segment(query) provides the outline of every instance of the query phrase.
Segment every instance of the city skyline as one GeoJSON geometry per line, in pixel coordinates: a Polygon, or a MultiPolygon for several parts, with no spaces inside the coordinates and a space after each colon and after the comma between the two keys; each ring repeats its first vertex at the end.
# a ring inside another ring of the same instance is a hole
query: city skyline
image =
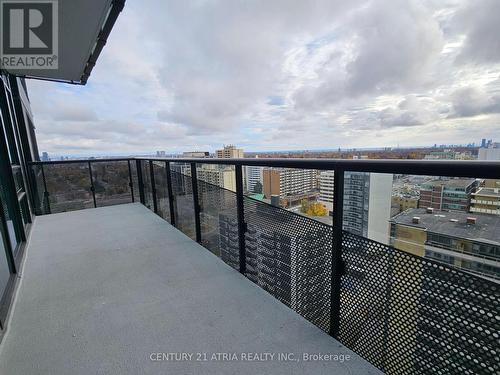
{"type": "Polygon", "coordinates": [[[464,2],[452,0],[444,2],[429,1],[404,3],[381,1],[359,2],[320,1],[313,8],[306,2],[256,2],[244,8],[235,3],[204,2],[167,2],[151,1],[128,4],[108,41],[92,81],[82,88],[32,80],[28,82],[41,150],[59,154],[137,153],[160,149],[173,153],[191,149],[214,149],[223,143],[236,143],[248,150],[314,149],[413,146],[438,143],[461,143],[472,138],[498,138],[500,123],[500,49],[492,35],[498,35],[500,27],[494,16],[500,12],[499,1],[464,2]]]}

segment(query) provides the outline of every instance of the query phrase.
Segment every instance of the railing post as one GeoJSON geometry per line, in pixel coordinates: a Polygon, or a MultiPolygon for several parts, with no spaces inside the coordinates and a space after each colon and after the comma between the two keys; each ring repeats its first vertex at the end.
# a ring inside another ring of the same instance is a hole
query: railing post
{"type": "Polygon", "coordinates": [[[200,212],[200,208],[198,192],[197,175],[196,167],[196,163],[194,162],[190,163],[191,170],[192,188],[194,206],[195,223],[196,235],[196,241],[201,244],[201,229],[200,212]]]}
{"type": "Polygon", "coordinates": [[[340,324],[341,282],[341,278],[345,270],[345,265],[342,256],[342,244],[343,222],[343,204],[344,182],[344,170],[340,168],[334,169],[334,181],[333,202],[334,206],[333,219],[331,275],[330,318],[330,335],[338,339],[340,324]]]}
{"type": "Polygon", "coordinates": [[[175,221],[174,196],[172,188],[172,180],[170,166],[170,164],[167,160],[165,163],[166,172],[167,184],[167,191],[169,202],[170,218],[172,227],[173,226],[175,226],[175,221]]]}
{"type": "Polygon", "coordinates": [[[47,187],[46,179],[44,169],[44,164],[41,164],[41,169],[43,184],[44,188],[43,199],[43,204],[45,209],[46,207],[47,212],[43,212],[46,213],[51,214],[50,202],[49,197],[50,193],[48,192],[47,187]]]}
{"type": "Polygon", "coordinates": [[[135,201],[134,194],[133,182],[131,166],[130,159],[128,161],[127,159],[129,177],[129,187],[130,187],[132,203],[136,202],[135,201]]]}
{"type": "Polygon", "coordinates": [[[158,214],[158,209],[156,191],[155,178],[153,166],[153,161],[149,159],[150,173],[151,189],[152,193],[153,203],[154,213],[158,214]]]}
{"type": "Polygon", "coordinates": [[[235,165],[236,187],[237,210],[238,232],[239,254],[239,269],[240,273],[245,274],[246,272],[246,261],[245,242],[246,224],[244,220],[244,205],[243,186],[242,165],[235,165]]]}
{"type": "Polygon", "coordinates": [[[94,208],[98,207],[97,206],[96,203],[95,188],[93,180],[92,170],[91,163],[92,162],[88,161],[88,166],[90,179],[91,187],[90,187],[92,194],[93,198],[94,208]]]}
{"type": "Polygon", "coordinates": [[[139,160],[136,160],[136,167],[138,179],[139,193],[140,198],[140,202],[144,205],[145,205],[145,201],[144,186],[142,172],[142,167],[141,160],[137,159],[139,160]]]}

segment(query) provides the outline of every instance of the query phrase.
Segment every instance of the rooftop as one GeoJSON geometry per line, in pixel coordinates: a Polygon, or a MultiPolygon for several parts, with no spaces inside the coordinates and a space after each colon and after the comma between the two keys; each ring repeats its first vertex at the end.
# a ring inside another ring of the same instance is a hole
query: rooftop
{"type": "Polygon", "coordinates": [[[500,189],[496,188],[481,188],[476,192],[471,194],[474,196],[479,195],[484,196],[488,196],[500,198],[500,189]]]}
{"type": "Polygon", "coordinates": [[[448,187],[460,187],[465,188],[469,186],[475,182],[475,179],[464,179],[456,178],[454,179],[444,180],[438,179],[440,180],[436,180],[425,182],[421,185],[434,186],[439,186],[444,185],[448,187]]]}
{"type": "Polygon", "coordinates": [[[317,374],[382,374],[379,370],[283,304],[208,251],[140,204],[127,204],[37,217],[31,235],[17,297],[7,332],[0,347],[0,374],[156,374],[160,373],[247,374],[263,373],[272,374],[306,373],[317,374]],[[197,352],[219,353],[293,353],[298,357],[305,353],[328,353],[349,355],[351,359],[345,362],[335,361],[286,362],[271,360],[257,362],[233,361],[217,361],[197,362],[197,352]],[[188,365],[185,361],[157,361],[158,353],[196,353],[188,365]]]}
{"type": "Polygon", "coordinates": [[[423,208],[416,208],[407,210],[392,218],[391,221],[397,224],[411,226],[424,229],[430,232],[434,232],[459,238],[471,239],[479,241],[492,241],[500,245],[500,232],[495,228],[500,228],[500,216],[475,213],[470,213],[459,211],[442,211],[434,210],[433,213],[427,213],[427,210],[423,208]],[[476,224],[467,224],[466,222],[468,217],[473,217],[477,219],[476,224]],[[420,217],[420,223],[418,224],[412,222],[414,217],[420,217]]]}

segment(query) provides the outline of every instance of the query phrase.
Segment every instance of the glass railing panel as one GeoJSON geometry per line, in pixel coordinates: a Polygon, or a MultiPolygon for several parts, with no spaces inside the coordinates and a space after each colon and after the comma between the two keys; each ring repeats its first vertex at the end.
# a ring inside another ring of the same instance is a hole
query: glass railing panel
{"type": "Polygon", "coordinates": [[[153,211],[154,204],[153,203],[153,199],[151,173],[150,163],[149,160],[141,160],[141,169],[143,182],[144,196],[145,201],[144,202],[145,206],[153,211]]]}
{"type": "Polygon", "coordinates": [[[170,213],[169,198],[168,186],[167,181],[167,175],[166,166],[164,162],[154,161],[153,164],[154,177],[155,181],[155,186],[157,205],[157,211],[158,215],[169,222],[171,221],[170,213]]]}
{"type": "Polygon", "coordinates": [[[93,208],[94,204],[91,189],[90,173],[87,162],[77,162],[75,163],[51,164],[45,164],[44,169],[46,180],[47,190],[49,194],[48,198],[50,203],[51,213],[55,213],[89,208],[93,208]]]}
{"type": "Polygon", "coordinates": [[[129,184],[130,179],[129,174],[128,161],[110,161],[102,162],[96,161],[91,164],[92,168],[93,182],[95,190],[96,201],[97,207],[107,206],[121,204],[132,203],[132,197],[129,184]]]}
{"type": "Polygon", "coordinates": [[[194,203],[191,176],[190,165],[183,163],[171,163],[172,190],[174,197],[174,206],[176,223],[176,227],[188,236],[194,240],[196,240],[196,235],[194,211],[194,203]]]}

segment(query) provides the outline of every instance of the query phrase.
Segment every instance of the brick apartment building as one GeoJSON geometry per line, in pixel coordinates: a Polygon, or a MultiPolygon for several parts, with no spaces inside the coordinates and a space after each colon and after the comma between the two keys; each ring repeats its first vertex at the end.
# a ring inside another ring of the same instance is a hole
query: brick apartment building
{"type": "Polygon", "coordinates": [[[449,180],[435,180],[427,182],[421,185],[420,194],[419,207],[424,208],[432,208],[440,210],[445,210],[468,211],[469,209],[471,196],[476,190],[479,184],[479,180],[473,179],[451,179],[449,180]]]}

